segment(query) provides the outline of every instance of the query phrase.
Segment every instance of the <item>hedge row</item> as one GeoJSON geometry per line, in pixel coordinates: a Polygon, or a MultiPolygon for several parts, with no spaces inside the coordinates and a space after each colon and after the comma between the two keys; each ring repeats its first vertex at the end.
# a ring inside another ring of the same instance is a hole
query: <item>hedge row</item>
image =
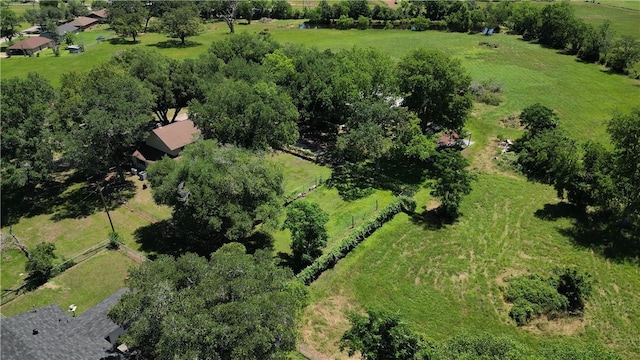
{"type": "Polygon", "coordinates": [[[329,251],[318,258],[310,265],[297,274],[297,279],[308,285],[316,279],[325,271],[333,267],[339,260],[343,258],[358,245],[379,228],[394,217],[394,216],[402,211],[409,212],[413,212],[416,206],[415,200],[407,197],[397,197],[391,204],[380,210],[378,214],[373,218],[366,221],[358,228],[345,237],[341,242],[337,244],[329,251]]]}

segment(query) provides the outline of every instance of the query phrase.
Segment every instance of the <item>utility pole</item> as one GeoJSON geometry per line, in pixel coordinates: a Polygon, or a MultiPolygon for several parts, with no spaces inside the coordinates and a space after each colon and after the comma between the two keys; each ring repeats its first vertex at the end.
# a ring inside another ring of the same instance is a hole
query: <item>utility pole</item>
{"type": "Polygon", "coordinates": [[[97,188],[97,190],[99,194],[105,209],[105,211],[108,217],[112,231],[113,232],[115,233],[115,231],[113,223],[109,213],[107,205],[102,192],[103,188],[98,185],[97,188]]]}

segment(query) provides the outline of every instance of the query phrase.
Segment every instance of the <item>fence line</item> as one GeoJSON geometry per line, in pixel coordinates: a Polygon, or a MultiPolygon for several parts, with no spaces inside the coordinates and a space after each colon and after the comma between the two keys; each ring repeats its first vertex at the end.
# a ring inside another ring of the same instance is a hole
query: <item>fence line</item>
{"type": "Polygon", "coordinates": [[[151,260],[141,253],[123,244],[119,244],[119,250],[127,256],[138,263],[146,262],[147,261],[152,262],[152,260],[151,260]]]}
{"type": "MultiPolygon", "coordinates": [[[[106,248],[109,244],[109,240],[104,240],[96,245],[69,259],[55,266],[51,269],[52,277],[57,275],[74,266],[87,260],[100,251],[106,248]]],[[[0,305],[4,305],[18,297],[22,290],[30,284],[29,280],[25,282],[15,289],[4,290],[0,296],[0,305]]]]}

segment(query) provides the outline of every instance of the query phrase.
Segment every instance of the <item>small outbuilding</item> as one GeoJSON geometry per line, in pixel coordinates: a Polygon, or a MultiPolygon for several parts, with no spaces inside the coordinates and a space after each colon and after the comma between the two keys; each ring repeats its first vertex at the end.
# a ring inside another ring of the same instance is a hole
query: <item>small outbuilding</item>
{"type": "Polygon", "coordinates": [[[71,54],[75,54],[80,53],[84,51],[83,47],[78,45],[71,45],[66,48],[68,49],[71,54]]]}
{"type": "Polygon", "coordinates": [[[53,41],[46,37],[39,36],[37,37],[30,37],[23,40],[7,48],[7,53],[11,55],[28,55],[30,56],[37,52],[51,47],[53,41]]]}

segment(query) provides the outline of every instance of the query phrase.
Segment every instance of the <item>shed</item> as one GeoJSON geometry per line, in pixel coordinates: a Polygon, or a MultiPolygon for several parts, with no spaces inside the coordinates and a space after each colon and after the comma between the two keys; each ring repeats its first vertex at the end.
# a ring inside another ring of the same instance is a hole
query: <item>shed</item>
{"type": "Polygon", "coordinates": [[[32,55],[37,52],[48,48],[52,46],[52,40],[46,37],[37,36],[39,37],[31,37],[23,40],[7,48],[7,52],[12,55],[32,55]]]}
{"type": "Polygon", "coordinates": [[[90,14],[87,16],[96,19],[101,23],[107,22],[106,21],[107,18],[106,9],[100,9],[102,10],[98,10],[94,11],[90,14]]]}

